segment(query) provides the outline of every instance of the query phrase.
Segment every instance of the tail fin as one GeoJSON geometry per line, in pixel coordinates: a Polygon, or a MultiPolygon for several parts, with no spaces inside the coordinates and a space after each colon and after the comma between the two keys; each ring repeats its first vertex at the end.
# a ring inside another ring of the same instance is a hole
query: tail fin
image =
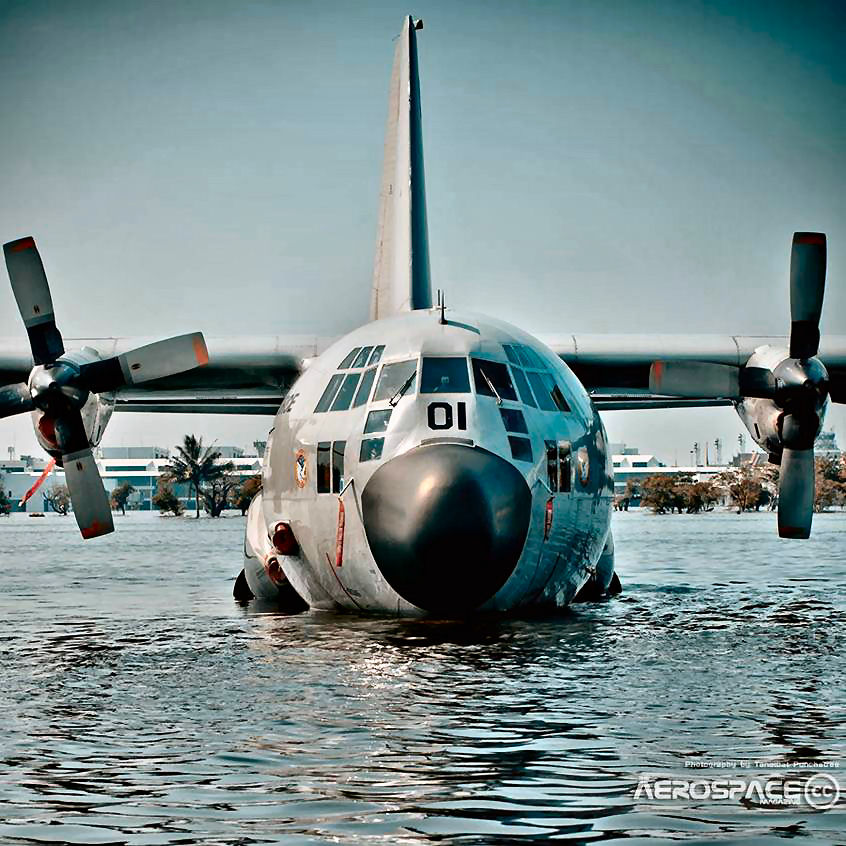
{"type": "Polygon", "coordinates": [[[381,199],[370,314],[372,320],[387,317],[400,312],[432,307],[422,141],[422,130],[416,30],[422,28],[422,22],[407,17],[397,44],[390,86],[389,109],[386,131],[381,199]]]}

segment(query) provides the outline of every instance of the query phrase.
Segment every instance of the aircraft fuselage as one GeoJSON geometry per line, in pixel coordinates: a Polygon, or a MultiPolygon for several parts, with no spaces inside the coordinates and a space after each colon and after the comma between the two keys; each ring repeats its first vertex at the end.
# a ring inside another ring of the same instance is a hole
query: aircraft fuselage
{"type": "Polygon", "coordinates": [[[509,611],[530,606],[560,607],[569,603],[594,571],[608,538],[613,494],[612,470],[603,424],[583,386],[563,362],[535,338],[503,322],[478,315],[447,312],[444,324],[437,308],[374,321],[345,336],[312,361],[290,390],[275,419],[264,459],[262,495],[254,503],[248,523],[245,575],[254,594],[271,596],[283,575],[311,608],[360,610],[407,615],[477,611],[509,611]],[[274,532],[280,525],[296,539],[286,555],[273,547],[274,532]]]}

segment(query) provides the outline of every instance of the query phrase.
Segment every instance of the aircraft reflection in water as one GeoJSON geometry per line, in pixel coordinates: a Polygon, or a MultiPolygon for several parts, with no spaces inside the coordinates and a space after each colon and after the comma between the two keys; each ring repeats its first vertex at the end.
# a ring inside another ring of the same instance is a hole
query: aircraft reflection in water
{"type": "Polygon", "coordinates": [[[85,538],[112,531],[111,513],[90,447],[97,445],[113,410],[275,414],[262,469],[263,489],[248,510],[244,569],[236,583],[236,596],[306,603],[311,607],[418,615],[562,607],[576,598],[597,598],[619,590],[610,524],[613,483],[605,431],[597,410],[733,405],[758,444],[780,465],[779,534],[798,539],[810,534],[814,488],[813,444],[830,401],[846,402],[846,336],[830,337],[820,346],[819,327],[825,280],[826,246],[822,233],[795,233],[790,259],[791,326],[789,338],[726,336],[567,336],[539,339],[503,322],[476,314],[458,314],[433,301],[429,267],[416,32],[422,25],[407,17],[398,41],[391,81],[377,249],[369,323],[338,340],[289,337],[208,339],[196,334],[140,346],[127,339],[78,341],[79,352],[67,353],[54,319],[47,279],[32,237],[4,246],[12,287],[30,339],[32,356],[7,341],[0,350],[2,416],[32,411],[39,442],[65,467],[75,513],[85,538]]]}

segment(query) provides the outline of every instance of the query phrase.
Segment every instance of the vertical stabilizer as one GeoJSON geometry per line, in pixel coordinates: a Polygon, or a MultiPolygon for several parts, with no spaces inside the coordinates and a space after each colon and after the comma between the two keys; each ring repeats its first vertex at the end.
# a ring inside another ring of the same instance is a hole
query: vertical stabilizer
{"type": "Polygon", "coordinates": [[[397,44],[390,86],[388,119],[386,129],[380,209],[370,314],[371,319],[384,318],[400,312],[432,307],[429,263],[422,138],[422,130],[416,32],[423,24],[407,17],[397,44]]]}

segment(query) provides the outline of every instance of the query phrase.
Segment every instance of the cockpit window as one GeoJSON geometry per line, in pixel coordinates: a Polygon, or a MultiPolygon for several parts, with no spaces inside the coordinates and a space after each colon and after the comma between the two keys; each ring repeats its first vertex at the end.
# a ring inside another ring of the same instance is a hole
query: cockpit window
{"type": "Polygon", "coordinates": [[[333,400],[344,377],[344,374],[334,374],[331,378],[318,403],[315,408],[315,413],[327,411],[333,400]]]}
{"type": "Polygon", "coordinates": [[[375,347],[374,347],[372,352],[367,363],[369,365],[373,365],[377,364],[380,360],[386,345],[380,345],[375,347]]]}
{"type": "Polygon", "coordinates": [[[331,411],[341,410],[345,410],[349,408],[359,379],[359,373],[350,373],[344,376],[343,382],[331,407],[331,411]]]}
{"type": "Polygon", "coordinates": [[[422,363],[420,392],[424,394],[431,393],[470,393],[470,384],[466,359],[462,357],[424,357],[422,363]]]}
{"type": "Polygon", "coordinates": [[[332,447],[332,493],[340,493],[344,485],[344,460],[346,441],[334,441],[332,447]]]}
{"type": "Polygon", "coordinates": [[[520,346],[518,349],[524,358],[525,360],[525,366],[538,369],[545,369],[547,365],[542,360],[534,350],[526,346],[520,346]]]}
{"type": "Polygon", "coordinates": [[[347,369],[351,367],[352,363],[360,351],[362,349],[357,347],[350,351],[348,355],[344,358],[338,366],[338,369],[347,369]]]}
{"type": "Polygon", "coordinates": [[[351,366],[354,369],[363,367],[368,363],[368,359],[373,348],[371,345],[366,347],[363,347],[355,358],[351,366]]]}
{"type": "Polygon", "coordinates": [[[534,372],[530,371],[526,374],[530,382],[539,406],[542,410],[570,412],[570,408],[560,389],[548,372],[534,372]]]}
{"type": "Polygon", "coordinates": [[[513,460],[532,462],[533,458],[531,443],[527,438],[518,437],[509,435],[508,438],[513,460]]]}
{"type": "Polygon", "coordinates": [[[532,369],[546,369],[547,365],[542,360],[538,354],[528,346],[516,344],[503,344],[504,350],[511,364],[518,365],[532,369]]]}
{"type": "Polygon", "coordinates": [[[338,366],[338,370],[358,369],[377,364],[381,358],[385,345],[367,346],[353,348],[338,366]]]}
{"type": "Polygon", "coordinates": [[[537,406],[543,410],[569,412],[570,408],[562,391],[549,371],[549,367],[537,352],[525,345],[513,344],[502,344],[512,366],[512,370],[522,401],[526,404],[534,407],[536,398],[537,406]],[[525,368],[525,373],[515,365],[525,368]]]}
{"type": "Polygon", "coordinates": [[[508,432],[512,432],[528,434],[528,430],[524,415],[519,409],[507,408],[500,408],[500,412],[505,428],[508,432]]]}
{"type": "Polygon", "coordinates": [[[526,374],[531,385],[539,407],[543,410],[548,411],[556,411],[556,406],[552,398],[550,387],[547,382],[551,382],[547,374],[534,372],[531,371],[526,374]]]}
{"type": "Polygon", "coordinates": [[[360,447],[359,461],[364,462],[372,460],[380,460],[383,450],[384,438],[379,438],[372,438],[362,439],[360,447]]]}
{"type": "Polygon", "coordinates": [[[571,409],[558,385],[555,384],[551,392],[553,400],[558,409],[563,412],[570,412],[571,409]]]}
{"type": "Polygon", "coordinates": [[[547,468],[550,492],[571,492],[571,445],[569,441],[550,441],[545,441],[547,460],[547,468]]]}
{"type": "Polygon", "coordinates": [[[317,493],[328,493],[331,489],[330,485],[331,479],[331,442],[319,442],[317,448],[317,493]]]}
{"type": "Polygon", "coordinates": [[[481,395],[498,397],[505,400],[516,400],[517,396],[510,377],[507,366],[503,363],[472,358],[472,362],[475,387],[477,394],[481,395]]]}
{"type": "Polygon", "coordinates": [[[522,361],[518,358],[518,354],[515,346],[508,344],[503,344],[503,348],[511,364],[522,364],[522,361]]]}
{"type": "Polygon", "coordinates": [[[385,345],[377,346],[357,347],[351,350],[339,365],[339,370],[357,371],[371,361],[374,365],[365,371],[359,384],[359,373],[335,373],[331,378],[315,409],[315,413],[330,411],[348,410],[351,406],[355,409],[367,402],[376,374],[375,362],[379,360],[385,345]]]}
{"type": "Polygon", "coordinates": [[[379,378],[374,396],[372,401],[390,400],[404,387],[403,395],[407,395],[414,392],[414,384],[416,380],[417,360],[406,361],[390,363],[383,365],[379,378]]]}
{"type": "Polygon", "coordinates": [[[536,407],[535,401],[523,371],[514,365],[512,371],[519,395],[523,403],[531,407],[536,407]]]}
{"type": "Polygon", "coordinates": [[[367,402],[374,380],[376,372],[376,367],[371,367],[365,371],[362,377],[361,383],[356,394],[353,404],[354,408],[359,407],[367,402]]]}
{"type": "Polygon", "coordinates": [[[393,410],[389,409],[370,411],[367,418],[364,429],[364,434],[381,433],[387,430],[391,415],[393,410]]]}

